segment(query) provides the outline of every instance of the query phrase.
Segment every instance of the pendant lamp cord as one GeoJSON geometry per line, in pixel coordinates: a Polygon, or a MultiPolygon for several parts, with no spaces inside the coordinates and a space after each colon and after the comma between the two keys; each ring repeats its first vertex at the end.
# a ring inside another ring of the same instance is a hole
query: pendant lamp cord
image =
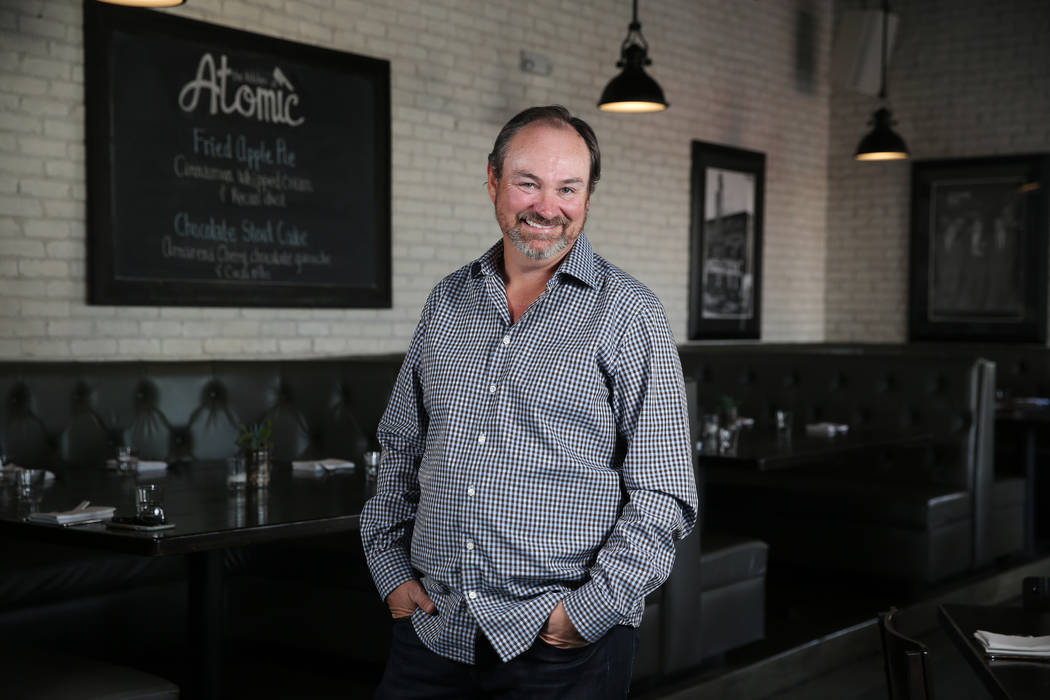
{"type": "MultiPolygon", "coordinates": [[[[889,0],[884,0],[883,5],[882,40],[881,55],[882,53],[881,70],[881,81],[879,97],[881,101],[886,102],[887,64],[887,40],[888,26],[889,0]]],[[[637,0],[635,0],[635,6],[637,6],[637,0]]]]}
{"type": "MultiPolygon", "coordinates": [[[[638,44],[648,53],[648,44],[641,32],[641,25],[638,19],[638,0],[633,0],[632,22],[629,25],[628,33],[621,46],[621,56],[623,56],[627,48],[634,43],[638,44]]],[[[622,67],[624,63],[622,57],[621,60],[617,65],[622,67]]],[[[646,57],[645,65],[651,64],[650,60],[646,57]]]]}

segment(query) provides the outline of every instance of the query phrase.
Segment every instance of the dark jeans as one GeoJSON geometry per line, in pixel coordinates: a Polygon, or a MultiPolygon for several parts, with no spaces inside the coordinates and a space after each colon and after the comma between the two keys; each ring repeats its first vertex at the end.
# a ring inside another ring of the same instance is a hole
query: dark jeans
{"type": "Polygon", "coordinates": [[[395,621],[391,649],[382,681],[376,695],[376,700],[399,700],[413,698],[433,700],[493,699],[510,700],[608,700],[627,697],[639,637],[637,629],[617,625],[595,643],[574,649],[558,649],[538,639],[529,649],[507,662],[502,662],[487,640],[480,635],[476,642],[476,665],[471,665],[452,660],[430,651],[418,638],[409,619],[395,621]]]}

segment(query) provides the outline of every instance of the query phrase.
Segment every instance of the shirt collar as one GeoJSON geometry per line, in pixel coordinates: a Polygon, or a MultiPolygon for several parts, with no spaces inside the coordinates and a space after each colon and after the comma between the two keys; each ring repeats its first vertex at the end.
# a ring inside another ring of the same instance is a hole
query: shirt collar
{"type": "MultiPolygon", "coordinates": [[[[581,232],[568,254],[562,261],[555,273],[554,278],[566,273],[591,287],[595,286],[595,272],[594,253],[584,233],[581,232]]],[[[503,251],[503,240],[501,239],[471,265],[471,274],[474,278],[499,274],[503,251]]]]}

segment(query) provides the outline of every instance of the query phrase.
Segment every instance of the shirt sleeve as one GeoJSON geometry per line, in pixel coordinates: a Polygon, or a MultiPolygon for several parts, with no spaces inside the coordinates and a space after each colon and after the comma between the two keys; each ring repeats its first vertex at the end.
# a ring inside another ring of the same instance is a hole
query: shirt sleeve
{"type": "Polygon", "coordinates": [[[562,600],[574,628],[588,641],[596,641],[616,624],[627,624],[643,605],[645,597],[663,583],[670,574],[675,554],[674,541],[689,535],[696,521],[698,504],[691,450],[687,407],[679,355],[662,310],[658,306],[642,312],[624,333],[612,372],[612,398],[619,434],[626,448],[620,473],[627,498],[618,520],[591,567],[589,580],[562,600]]]}
{"type": "Polygon", "coordinates": [[[418,325],[394,385],[388,405],[378,425],[377,434],[382,450],[382,458],[378,469],[376,493],[364,506],[361,516],[361,537],[367,564],[380,595],[384,599],[398,586],[416,577],[410,562],[410,550],[413,527],[420,495],[418,471],[425,445],[428,419],[423,402],[419,370],[429,313],[433,297],[433,293],[425,305],[418,325]]]}

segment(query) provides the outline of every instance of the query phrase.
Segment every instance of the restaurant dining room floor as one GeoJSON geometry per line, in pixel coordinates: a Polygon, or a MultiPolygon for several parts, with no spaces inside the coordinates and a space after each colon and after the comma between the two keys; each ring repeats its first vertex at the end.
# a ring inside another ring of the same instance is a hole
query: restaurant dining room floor
{"type": "MultiPolygon", "coordinates": [[[[996,603],[1018,598],[1024,576],[1050,575],[1050,550],[1005,560],[962,578],[925,590],[895,590],[892,586],[838,576],[772,569],[767,581],[767,638],[730,652],[689,675],[652,686],[632,687],[632,700],[705,700],[709,698],[753,700],[872,700],[888,698],[876,615],[893,605],[902,611],[898,618],[903,632],[929,645],[933,696],[939,699],[984,700],[990,697],[936,622],[939,603],[996,603]]],[[[371,698],[381,669],[374,666],[356,666],[336,659],[246,649],[232,650],[228,660],[227,697],[324,699],[331,698],[371,698]]]]}

